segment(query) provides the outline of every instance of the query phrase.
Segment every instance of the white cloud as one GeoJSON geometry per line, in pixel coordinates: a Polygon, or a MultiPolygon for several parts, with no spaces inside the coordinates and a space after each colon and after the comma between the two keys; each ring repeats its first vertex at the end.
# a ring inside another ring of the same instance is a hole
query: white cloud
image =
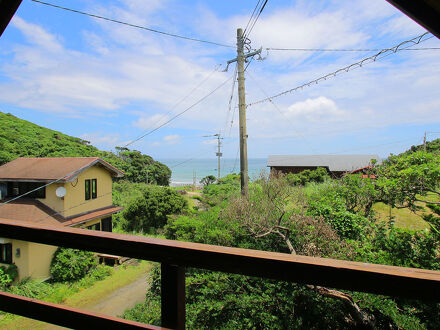
{"type": "Polygon", "coordinates": [[[96,133],[86,133],[81,135],[80,138],[84,140],[88,141],[93,145],[99,148],[107,149],[111,149],[115,147],[116,146],[123,145],[123,143],[120,138],[120,135],[118,134],[96,133]]]}
{"type": "Polygon", "coordinates": [[[137,121],[133,122],[133,126],[143,129],[152,129],[156,127],[160,124],[166,122],[164,121],[170,120],[168,116],[164,114],[154,114],[154,115],[147,117],[140,117],[137,121]]]}
{"type": "MultiPolygon", "coordinates": [[[[64,40],[45,23],[44,27],[15,16],[13,25],[21,32],[27,41],[10,49],[13,60],[4,61],[0,69],[4,78],[0,82],[0,101],[18,107],[55,113],[61,117],[72,116],[89,119],[98,116],[129,117],[125,126],[120,125],[121,135],[135,137],[138,133],[133,127],[145,130],[154,128],[188,107],[211,91],[232,74],[232,69],[227,73],[215,73],[183,102],[175,107],[176,103],[210,74],[216,63],[223,63],[236,55],[233,49],[216,48],[178,40],[107,22],[94,20],[80,35],[87,44],[81,51],[68,39],[64,40]]],[[[248,130],[250,137],[275,138],[339,134],[343,132],[414,122],[423,123],[440,122],[438,107],[440,101],[437,90],[440,83],[440,60],[435,52],[413,52],[407,51],[389,56],[380,61],[294,93],[274,99],[277,109],[270,102],[248,108],[248,130]]],[[[336,48],[377,48],[392,46],[417,34],[420,27],[383,0],[341,1],[337,0],[313,2],[302,0],[268,6],[255,27],[250,37],[253,47],[336,48]]],[[[250,13],[236,15],[233,10],[228,14],[217,15],[206,7],[185,11],[188,4],[156,0],[152,2],[120,0],[116,6],[100,7],[89,1],[93,12],[147,26],[167,27],[163,29],[235,45],[236,28],[247,22],[250,13]]],[[[269,96],[297,86],[359,60],[368,54],[347,53],[271,52],[266,61],[251,63],[246,78],[246,98],[248,103],[265,97],[250,74],[269,96]]],[[[229,131],[230,119],[226,121],[232,80],[214,94],[170,124],[166,134],[173,136],[172,128],[201,129],[210,132],[229,131]]],[[[113,143],[116,137],[102,133],[93,143],[113,143]]],[[[171,139],[153,142],[151,146],[169,146],[171,139]]],[[[432,39],[422,45],[438,47],[438,40],[432,39]]],[[[237,109],[232,133],[237,135],[237,109]]]]}
{"type": "Polygon", "coordinates": [[[62,47],[57,37],[54,35],[46,31],[38,25],[27,22],[18,16],[13,17],[12,24],[21,31],[28,41],[36,46],[40,47],[46,51],[58,53],[62,51],[62,47]]]}
{"type": "Polygon", "coordinates": [[[325,120],[326,121],[332,121],[341,119],[345,114],[345,112],[338,108],[334,101],[330,99],[323,96],[320,97],[303,101],[298,102],[293,104],[288,107],[286,115],[289,117],[294,118],[298,120],[303,120],[316,122],[325,120]]]}
{"type": "Polygon", "coordinates": [[[170,145],[179,143],[181,139],[181,136],[176,134],[172,135],[168,135],[163,138],[163,141],[170,145]]]}

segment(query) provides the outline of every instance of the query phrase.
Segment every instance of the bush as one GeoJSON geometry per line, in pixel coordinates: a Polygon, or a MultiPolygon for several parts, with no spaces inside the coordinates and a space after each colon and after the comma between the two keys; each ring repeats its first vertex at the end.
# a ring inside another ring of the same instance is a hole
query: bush
{"type": "Polygon", "coordinates": [[[336,186],[330,185],[323,185],[320,190],[315,188],[311,195],[309,196],[308,207],[306,214],[315,217],[321,217],[335,229],[342,238],[355,239],[359,239],[363,232],[364,226],[368,223],[367,219],[363,216],[354,212],[351,212],[346,209],[345,199],[339,195],[336,189],[336,186]]]}
{"type": "Polygon", "coordinates": [[[310,182],[321,183],[330,178],[328,172],[325,168],[321,167],[320,167],[315,170],[305,170],[299,173],[295,174],[291,173],[286,175],[286,179],[290,186],[298,186],[300,185],[303,186],[308,183],[310,182]]]}
{"type": "Polygon", "coordinates": [[[0,267],[0,288],[2,289],[8,286],[12,281],[10,277],[5,271],[4,267],[0,267]]]}
{"type": "Polygon", "coordinates": [[[74,281],[83,278],[91,269],[96,267],[97,263],[97,259],[94,253],[70,248],[58,248],[53,257],[50,270],[53,280],[57,282],[74,281]]]}
{"type": "Polygon", "coordinates": [[[139,197],[131,200],[126,207],[122,214],[121,225],[122,229],[126,231],[149,232],[153,229],[162,228],[166,223],[169,215],[180,213],[187,208],[187,200],[177,192],[171,188],[148,185],[138,185],[139,189],[141,190],[141,194],[138,194],[139,197]]]}

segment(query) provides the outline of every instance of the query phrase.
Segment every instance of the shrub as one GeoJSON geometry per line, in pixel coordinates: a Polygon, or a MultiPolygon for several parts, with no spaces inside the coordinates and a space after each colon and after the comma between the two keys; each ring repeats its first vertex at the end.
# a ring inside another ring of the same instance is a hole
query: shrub
{"type": "Polygon", "coordinates": [[[4,268],[2,267],[0,267],[0,288],[4,288],[8,286],[12,281],[9,275],[6,273],[4,268]]]}
{"type": "Polygon", "coordinates": [[[320,167],[315,170],[305,170],[299,173],[295,174],[291,173],[286,175],[286,179],[288,183],[292,186],[297,186],[301,185],[303,186],[308,183],[310,182],[321,183],[330,177],[329,176],[328,172],[324,167],[320,167]]]}
{"type": "Polygon", "coordinates": [[[96,267],[97,263],[96,256],[91,252],[67,248],[58,248],[53,257],[50,270],[53,280],[57,282],[74,281],[83,278],[88,272],[92,268],[96,267]]]}
{"type": "Polygon", "coordinates": [[[173,214],[180,213],[187,208],[187,201],[176,191],[168,187],[150,186],[145,185],[139,187],[142,193],[139,197],[130,201],[122,214],[122,229],[128,231],[149,232],[153,229],[162,228],[166,223],[169,215],[173,214]]]}

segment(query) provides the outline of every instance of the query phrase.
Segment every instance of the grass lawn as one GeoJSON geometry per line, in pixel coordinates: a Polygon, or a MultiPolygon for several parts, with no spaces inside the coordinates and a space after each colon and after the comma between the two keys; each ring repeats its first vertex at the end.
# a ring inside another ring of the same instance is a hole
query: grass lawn
{"type": "MultiPolygon", "coordinates": [[[[137,266],[121,266],[115,269],[111,275],[100,281],[95,282],[92,286],[80,289],[76,292],[63,298],[60,303],[72,307],[81,308],[84,306],[89,306],[95,304],[116,290],[129,284],[145,274],[148,273],[152,266],[151,262],[141,261],[137,266]]],[[[53,327],[46,323],[37,321],[19,316],[8,314],[4,314],[0,322],[0,329],[47,329],[53,327]]],[[[69,288],[70,284],[62,284],[57,287],[58,296],[62,292],[70,292],[69,288]]],[[[53,301],[53,293],[45,297],[40,300],[49,301],[53,301]]]]}
{"type": "MultiPolygon", "coordinates": [[[[408,229],[413,230],[420,230],[429,229],[430,227],[426,221],[424,221],[422,217],[406,208],[400,209],[393,208],[391,211],[391,215],[393,218],[396,227],[408,229]]],[[[381,221],[388,221],[390,217],[390,206],[383,203],[376,203],[373,207],[376,217],[381,221]]]]}
{"type": "MultiPolygon", "coordinates": [[[[432,213],[430,209],[425,206],[425,203],[421,202],[416,202],[417,206],[423,207],[423,211],[418,211],[417,214],[405,208],[401,209],[392,208],[391,212],[391,216],[394,217],[395,225],[400,228],[403,228],[413,230],[417,230],[430,229],[429,225],[421,216],[423,213],[428,214],[432,213]]],[[[377,218],[381,221],[388,221],[390,217],[390,206],[383,203],[377,203],[372,207],[375,213],[377,218]]],[[[418,196],[419,199],[428,201],[433,202],[439,202],[440,198],[436,195],[431,193],[426,196],[418,196]]]]}

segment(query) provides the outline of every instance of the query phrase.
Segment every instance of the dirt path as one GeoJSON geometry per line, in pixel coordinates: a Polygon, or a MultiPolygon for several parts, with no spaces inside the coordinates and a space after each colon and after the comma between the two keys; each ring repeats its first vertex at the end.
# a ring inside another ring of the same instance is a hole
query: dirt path
{"type": "Polygon", "coordinates": [[[145,274],[144,274],[135,281],[125,286],[118,289],[109,295],[105,297],[99,302],[97,304],[84,306],[83,309],[90,311],[104,314],[112,316],[118,316],[122,315],[125,310],[129,308],[133,307],[138,303],[145,301],[145,296],[148,286],[147,280],[145,274]]]}

